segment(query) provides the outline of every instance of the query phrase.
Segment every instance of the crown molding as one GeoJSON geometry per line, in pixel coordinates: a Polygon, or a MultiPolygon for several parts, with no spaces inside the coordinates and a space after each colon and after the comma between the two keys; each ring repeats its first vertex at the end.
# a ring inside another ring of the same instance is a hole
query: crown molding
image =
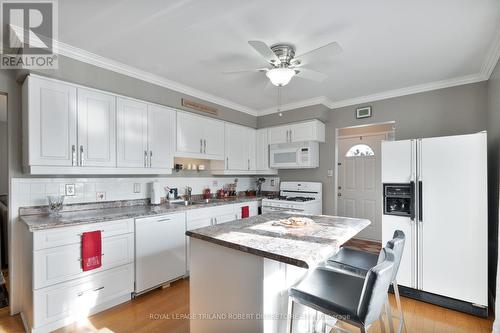
{"type": "Polygon", "coordinates": [[[481,68],[480,73],[480,74],[484,76],[487,81],[490,77],[492,73],[500,58],[500,31],[499,31],[496,36],[486,57],[481,68]]]}
{"type": "Polygon", "coordinates": [[[332,103],[326,96],[313,97],[315,98],[306,99],[291,103],[285,104],[280,107],[280,111],[275,107],[264,109],[258,112],[258,115],[261,116],[275,113],[279,112],[283,112],[304,107],[316,105],[323,105],[327,107],[332,103]]]}

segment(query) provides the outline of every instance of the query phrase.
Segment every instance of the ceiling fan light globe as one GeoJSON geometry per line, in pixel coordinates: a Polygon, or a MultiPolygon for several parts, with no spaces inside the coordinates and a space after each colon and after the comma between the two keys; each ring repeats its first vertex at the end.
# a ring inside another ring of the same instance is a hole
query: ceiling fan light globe
{"type": "Polygon", "coordinates": [[[293,69],[287,68],[274,68],[266,72],[266,76],[270,79],[271,83],[276,86],[283,86],[287,85],[296,73],[293,69]]]}

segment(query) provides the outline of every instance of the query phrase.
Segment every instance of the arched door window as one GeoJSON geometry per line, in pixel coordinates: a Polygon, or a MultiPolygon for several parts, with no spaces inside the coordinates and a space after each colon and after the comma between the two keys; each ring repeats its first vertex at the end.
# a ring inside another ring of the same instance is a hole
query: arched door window
{"type": "Polygon", "coordinates": [[[373,156],[375,155],[373,149],[369,146],[365,144],[358,144],[353,146],[346,152],[346,157],[350,157],[369,156],[373,156]]]}

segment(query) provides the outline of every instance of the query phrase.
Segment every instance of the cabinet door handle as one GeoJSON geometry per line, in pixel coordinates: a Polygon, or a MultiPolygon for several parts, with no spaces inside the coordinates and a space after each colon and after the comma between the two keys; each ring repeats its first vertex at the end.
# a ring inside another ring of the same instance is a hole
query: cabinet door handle
{"type": "Polygon", "coordinates": [[[80,147],[80,166],[84,165],[83,164],[84,156],[84,148],[82,144],[80,147]]]}
{"type": "Polygon", "coordinates": [[[76,146],[74,145],[73,144],[71,149],[72,157],[72,166],[75,166],[76,162],[76,146]]]}
{"type": "Polygon", "coordinates": [[[290,135],[289,133],[290,141],[289,141],[291,144],[292,140],[292,130],[289,131],[290,135]]]}
{"type": "Polygon", "coordinates": [[[248,168],[249,171],[250,169],[250,159],[247,160],[248,164],[247,162],[248,168]]]}
{"type": "Polygon", "coordinates": [[[148,153],[146,149],[144,152],[144,167],[147,167],[148,163],[148,153]]]}
{"type": "Polygon", "coordinates": [[[204,152],[206,155],[206,139],[204,139],[204,152]]]}
{"type": "Polygon", "coordinates": [[[203,139],[200,139],[200,153],[203,153],[203,139]]]}
{"type": "Polygon", "coordinates": [[[151,169],[152,165],[152,160],[153,154],[151,150],[149,153],[149,166],[151,169]]]}
{"type": "Polygon", "coordinates": [[[230,169],[229,168],[229,161],[227,156],[226,158],[226,170],[230,169]]]}
{"type": "Polygon", "coordinates": [[[158,222],[164,222],[172,220],[169,218],[163,218],[165,219],[160,219],[156,221],[158,222]]]}

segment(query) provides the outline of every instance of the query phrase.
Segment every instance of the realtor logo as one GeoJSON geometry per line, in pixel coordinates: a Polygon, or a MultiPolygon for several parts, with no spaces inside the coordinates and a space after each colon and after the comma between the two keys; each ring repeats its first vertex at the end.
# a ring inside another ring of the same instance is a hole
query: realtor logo
{"type": "Polygon", "coordinates": [[[1,32],[0,69],[56,69],[58,64],[54,41],[57,40],[57,3],[53,1],[42,0],[22,1],[1,1],[1,32]]]}

